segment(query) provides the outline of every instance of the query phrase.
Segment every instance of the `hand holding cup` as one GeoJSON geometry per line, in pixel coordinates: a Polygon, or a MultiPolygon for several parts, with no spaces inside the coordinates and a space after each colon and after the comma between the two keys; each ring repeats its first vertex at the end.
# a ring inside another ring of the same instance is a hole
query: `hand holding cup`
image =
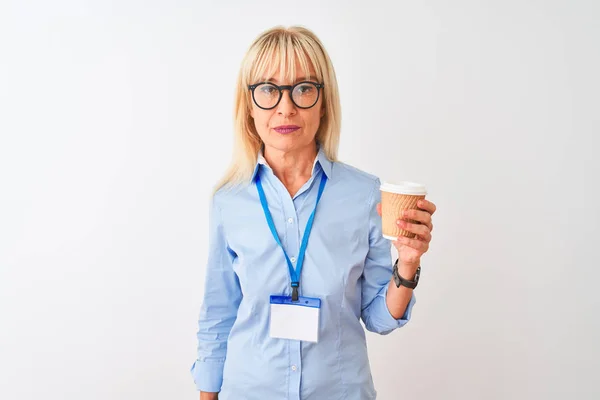
{"type": "Polygon", "coordinates": [[[377,205],[377,211],[382,217],[382,224],[383,236],[392,241],[399,253],[399,262],[405,265],[419,266],[421,256],[428,251],[431,238],[431,232],[433,228],[432,217],[437,208],[435,204],[425,199],[427,192],[424,185],[410,182],[401,182],[397,184],[385,183],[381,185],[381,203],[377,205]]]}

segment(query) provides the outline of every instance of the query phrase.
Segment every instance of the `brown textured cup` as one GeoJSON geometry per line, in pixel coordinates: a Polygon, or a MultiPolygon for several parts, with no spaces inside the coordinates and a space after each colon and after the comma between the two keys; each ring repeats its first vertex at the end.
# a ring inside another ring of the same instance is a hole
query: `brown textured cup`
{"type": "Polygon", "coordinates": [[[396,222],[399,219],[403,219],[409,222],[416,223],[419,222],[408,219],[402,217],[402,211],[408,209],[417,209],[417,203],[420,199],[424,199],[427,193],[425,186],[417,183],[403,181],[396,184],[384,183],[380,186],[381,194],[382,220],[382,226],[383,236],[390,240],[395,240],[400,236],[411,238],[415,237],[414,233],[401,229],[396,222]]]}

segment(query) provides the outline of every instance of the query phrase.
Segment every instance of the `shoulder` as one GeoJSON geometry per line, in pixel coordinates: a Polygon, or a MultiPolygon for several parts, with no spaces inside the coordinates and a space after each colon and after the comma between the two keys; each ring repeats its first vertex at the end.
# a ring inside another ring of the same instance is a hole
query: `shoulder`
{"type": "Polygon", "coordinates": [[[367,189],[372,190],[375,188],[379,189],[380,183],[380,179],[374,175],[344,162],[337,161],[333,163],[333,174],[335,174],[339,180],[358,187],[362,189],[367,189]]]}
{"type": "Polygon", "coordinates": [[[221,187],[214,192],[211,198],[211,201],[214,207],[215,206],[223,207],[232,202],[234,202],[244,196],[244,194],[248,192],[249,185],[238,185],[232,186],[230,185],[221,187]]]}
{"type": "Polygon", "coordinates": [[[337,161],[333,163],[332,173],[333,179],[338,187],[344,192],[347,199],[353,199],[362,203],[371,203],[377,200],[376,198],[379,193],[380,180],[377,176],[344,162],[337,161]]]}
{"type": "Polygon", "coordinates": [[[232,207],[238,207],[246,201],[251,199],[253,197],[250,193],[249,188],[251,185],[247,184],[243,185],[240,184],[232,186],[223,186],[214,192],[211,198],[211,206],[221,211],[225,209],[229,209],[232,207]]]}

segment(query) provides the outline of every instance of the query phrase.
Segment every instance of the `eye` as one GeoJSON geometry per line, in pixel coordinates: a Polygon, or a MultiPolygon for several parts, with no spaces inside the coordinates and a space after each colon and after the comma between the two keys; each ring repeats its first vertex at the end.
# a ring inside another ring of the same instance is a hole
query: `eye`
{"type": "Polygon", "coordinates": [[[314,92],[317,89],[313,86],[315,85],[307,84],[302,84],[298,86],[297,86],[296,90],[299,94],[304,95],[308,95],[314,92]]]}
{"type": "Polygon", "coordinates": [[[278,92],[277,88],[271,85],[262,85],[258,87],[258,89],[260,92],[262,94],[271,96],[278,92]]]}

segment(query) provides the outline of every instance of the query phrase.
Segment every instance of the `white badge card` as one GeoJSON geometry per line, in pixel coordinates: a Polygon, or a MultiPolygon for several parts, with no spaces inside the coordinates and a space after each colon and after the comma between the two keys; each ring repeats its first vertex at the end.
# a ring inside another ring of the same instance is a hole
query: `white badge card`
{"type": "Polygon", "coordinates": [[[297,301],[292,301],[291,296],[284,296],[272,295],[270,298],[270,337],[275,338],[290,339],[318,343],[319,319],[321,300],[317,298],[299,297],[297,301]]]}

